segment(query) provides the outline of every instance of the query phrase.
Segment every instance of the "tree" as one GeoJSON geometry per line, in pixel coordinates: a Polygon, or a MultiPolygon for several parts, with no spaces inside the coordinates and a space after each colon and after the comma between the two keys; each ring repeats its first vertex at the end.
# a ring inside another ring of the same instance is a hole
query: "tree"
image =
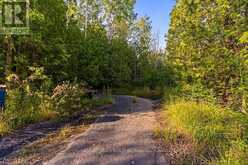
{"type": "Polygon", "coordinates": [[[190,1],[179,0],[171,15],[172,19],[169,32],[167,48],[169,61],[174,64],[175,68],[180,72],[184,81],[191,84],[199,83],[205,87],[214,91],[216,97],[222,105],[227,105],[238,108],[243,106],[242,103],[247,96],[243,97],[243,93],[248,89],[240,88],[244,82],[247,82],[247,76],[245,76],[245,72],[247,65],[243,53],[247,46],[246,44],[238,42],[247,29],[247,2],[243,0],[238,0],[230,1],[226,0],[214,1],[209,0],[203,1],[194,0],[189,2],[190,1]]]}

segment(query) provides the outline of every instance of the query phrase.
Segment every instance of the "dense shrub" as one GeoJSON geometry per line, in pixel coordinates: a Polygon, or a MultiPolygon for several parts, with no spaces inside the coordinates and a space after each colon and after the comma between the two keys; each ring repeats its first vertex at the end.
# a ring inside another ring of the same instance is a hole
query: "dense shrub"
{"type": "Polygon", "coordinates": [[[57,114],[53,109],[53,105],[52,101],[49,96],[41,92],[39,94],[38,92],[30,93],[25,90],[21,88],[19,89],[17,88],[9,91],[8,92],[7,100],[6,104],[6,108],[4,112],[2,112],[0,120],[0,125],[5,125],[3,126],[7,128],[0,128],[0,135],[4,134],[7,132],[20,127],[24,125],[36,122],[47,120],[54,118],[57,114]]]}
{"type": "Polygon", "coordinates": [[[165,87],[164,90],[164,101],[168,102],[175,101],[179,98],[179,99],[183,98],[186,100],[194,101],[197,102],[216,103],[217,103],[217,99],[214,95],[212,90],[207,89],[203,86],[199,84],[194,84],[192,85],[184,83],[182,83],[172,88],[170,87],[165,87]]]}
{"type": "Polygon", "coordinates": [[[30,89],[30,85],[28,83],[24,83],[17,87],[16,87],[8,91],[6,106],[4,112],[1,112],[0,123],[0,136],[5,134],[9,132],[14,129],[25,126],[25,125],[37,122],[54,119],[55,118],[73,113],[74,111],[78,111],[88,107],[89,103],[89,99],[85,96],[85,88],[78,85],[74,85],[66,83],[59,85],[55,88],[52,96],[38,90],[38,92],[30,89]]]}
{"type": "Polygon", "coordinates": [[[67,82],[57,86],[53,91],[52,100],[54,101],[56,110],[57,111],[63,114],[68,114],[72,113],[77,110],[82,109],[88,106],[89,104],[89,100],[86,96],[86,90],[84,86],[83,85],[75,84],[71,84],[67,82]]]}
{"type": "MultiPolygon", "coordinates": [[[[12,88],[12,89],[8,91],[6,106],[5,110],[2,112],[0,112],[0,137],[11,131],[32,123],[54,119],[66,117],[80,111],[80,112],[96,106],[100,106],[113,103],[112,97],[108,96],[109,97],[96,98],[92,99],[87,96],[87,89],[85,85],[79,84],[72,84],[68,82],[65,82],[55,87],[52,94],[47,93],[45,89],[43,93],[42,90],[34,83],[30,83],[28,80],[20,81],[18,76],[12,75],[9,79],[11,80],[9,84],[12,88]]],[[[46,87],[43,84],[42,87],[46,87]]]]}
{"type": "Polygon", "coordinates": [[[206,92],[211,90],[218,102],[223,105],[231,108],[235,110],[244,112],[247,111],[248,103],[248,90],[247,86],[248,82],[247,44],[248,42],[247,23],[247,0],[178,0],[171,14],[171,21],[167,39],[167,62],[171,64],[173,68],[175,68],[177,74],[184,83],[193,84],[201,84],[205,89],[206,92]]]}

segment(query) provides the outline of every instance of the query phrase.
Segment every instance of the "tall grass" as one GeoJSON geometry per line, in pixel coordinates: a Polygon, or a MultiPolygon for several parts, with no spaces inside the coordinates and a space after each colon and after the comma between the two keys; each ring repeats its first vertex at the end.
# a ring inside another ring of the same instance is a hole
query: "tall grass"
{"type": "Polygon", "coordinates": [[[52,101],[49,96],[48,96],[43,93],[28,93],[24,91],[20,91],[19,89],[16,89],[8,91],[8,95],[6,105],[6,109],[1,113],[0,122],[0,136],[2,136],[12,131],[25,125],[55,118],[58,114],[55,110],[52,101]]]}
{"type": "MultiPolygon", "coordinates": [[[[165,143],[177,145],[183,141],[186,143],[190,143],[190,145],[182,145],[182,147],[191,146],[184,158],[176,160],[182,164],[196,164],[233,165],[245,165],[248,161],[248,117],[243,114],[219,107],[215,105],[204,103],[198,103],[194,101],[176,100],[178,101],[173,101],[164,106],[163,120],[166,123],[163,128],[162,135],[165,143]]],[[[180,153],[183,149],[177,151],[180,153]]]]}
{"type": "Polygon", "coordinates": [[[64,83],[59,85],[54,89],[53,93],[49,95],[39,91],[33,91],[27,90],[23,88],[16,88],[8,91],[7,101],[6,104],[6,108],[0,115],[0,137],[5,135],[16,129],[17,129],[26,125],[38,122],[50,120],[67,117],[75,113],[88,110],[92,107],[104,105],[113,103],[113,99],[111,97],[100,99],[89,99],[85,91],[84,87],[77,84],[64,83]]]}

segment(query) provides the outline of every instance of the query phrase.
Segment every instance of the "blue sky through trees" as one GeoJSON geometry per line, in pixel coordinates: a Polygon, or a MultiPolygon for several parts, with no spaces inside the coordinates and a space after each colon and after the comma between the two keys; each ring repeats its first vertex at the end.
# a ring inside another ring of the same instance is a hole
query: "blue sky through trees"
{"type": "Polygon", "coordinates": [[[165,33],[167,33],[169,27],[170,19],[170,13],[172,10],[175,4],[175,0],[136,0],[136,3],[135,10],[139,15],[140,16],[149,16],[152,22],[153,29],[153,33],[155,36],[155,37],[159,35],[160,47],[165,47],[165,43],[164,38],[165,33]]]}

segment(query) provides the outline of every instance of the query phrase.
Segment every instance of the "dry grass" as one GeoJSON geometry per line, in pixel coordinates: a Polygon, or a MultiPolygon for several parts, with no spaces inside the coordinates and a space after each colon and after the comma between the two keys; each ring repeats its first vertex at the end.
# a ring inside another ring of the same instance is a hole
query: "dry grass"
{"type": "Polygon", "coordinates": [[[5,120],[0,118],[0,137],[10,132],[10,129],[6,121],[5,120]]]}

